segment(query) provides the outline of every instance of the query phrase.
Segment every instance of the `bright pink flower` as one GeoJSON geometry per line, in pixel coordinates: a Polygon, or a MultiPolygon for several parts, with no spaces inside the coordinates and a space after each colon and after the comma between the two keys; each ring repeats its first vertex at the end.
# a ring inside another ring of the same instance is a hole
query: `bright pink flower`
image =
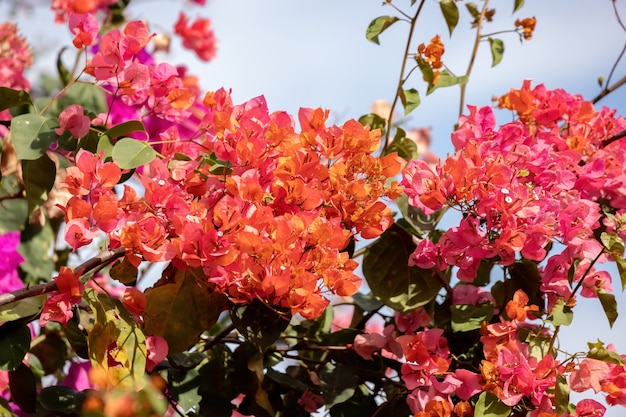
{"type": "Polygon", "coordinates": [[[603,417],[606,411],[606,407],[596,401],[592,399],[583,399],[577,403],[576,408],[576,417],[603,417]]]}
{"type": "Polygon", "coordinates": [[[394,318],[397,329],[401,332],[407,334],[414,334],[419,328],[428,326],[432,319],[423,307],[418,308],[408,313],[404,313],[396,312],[394,318]]]}
{"type": "Polygon", "coordinates": [[[90,120],[88,116],[84,115],[84,110],[82,106],[77,104],[72,104],[62,111],[59,116],[59,127],[55,129],[56,135],[61,135],[68,129],[74,138],[83,138],[89,132],[90,124],[90,120]]]}
{"type": "Polygon", "coordinates": [[[24,259],[17,250],[20,240],[20,231],[12,231],[0,235],[0,293],[6,293],[14,291],[23,287],[24,285],[22,281],[19,277],[17,269],[20,263],[24,262],[24,259]]]}
{"type": "Polygon", "coordinates": [[[190,25],[188,16],[185,13],[181,12],[178,20],[175,25],[175,33],[183,38],[183,46],[188,49],[193,50],[202,61],[209,61],[215,57],[216,53],[216,47],[217,43],[212,29],[210,20],[206,18],[199,18],[190,25]]]}
{"type": "Polygon", "coordinates": [[[79,248],[90,244],[98,235],[97,229],[95,231],[86,219],[77,218],[67,222],[65,226],[65,241],[72,247],[74,251],[79,248]]]}
{"type": "Polygon", "coordinates": [[[0,44],[3,46],[0,49],[0,86],[16,89],[21,89],[28,90],[30,87],[30,83],[23,75],[26,68],[32,66],[32,59],[30,46],[23,37],[19,36],[17,30],[17,26],[13,23],[8,22],[0,24],[0,44]]]}
{"type": "Polygon", "coordinates": [[[159,336],[146,336],[146,348],[147,352],[146,365],[146,370],[150,373],[154,368],[154,367],[167,357],[168,351],[168,346],[167,341],[163,338],[159,336]]]}
{"type": "Polygon", "coordinates": [[[74,46],[79,49],[91,45],[97,36],[98,34],[98,22],[93,14],[82,14],[70,13],[69,24],[70,30],[75,36],[73,42],[74,46]]]}
{"type": "Polygon", "coordinates": [[[72,361],[69,368],[68,372],[65,377],[61,382],[62,385],[71,387],[76,390],[81,391],[87,389],[94,388],[89,379],[89,371],[92,367],[90,361],[86,361],[76,362],[72,361]]]}

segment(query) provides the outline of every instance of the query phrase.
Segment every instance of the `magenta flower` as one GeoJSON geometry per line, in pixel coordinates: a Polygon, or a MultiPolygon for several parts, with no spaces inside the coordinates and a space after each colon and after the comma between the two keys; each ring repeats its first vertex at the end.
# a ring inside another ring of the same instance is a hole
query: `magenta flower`
{"type": "Polygon", "coordinates": [[[18,265],[24,261],[24,258],[17,252],[17,248],[20,242],[20,231],[13,231],[0,235],[0,293],[7,293],[21,288],[24,286],[22,281],[19,277],[17,270],[18,265]]]}

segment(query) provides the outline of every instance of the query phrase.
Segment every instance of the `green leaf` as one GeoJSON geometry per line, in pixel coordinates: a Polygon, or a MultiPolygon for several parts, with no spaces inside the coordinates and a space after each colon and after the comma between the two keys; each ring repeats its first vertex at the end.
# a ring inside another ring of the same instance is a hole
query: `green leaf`
{"type": "Polygon", "coordinates": [[[385,150],[384,155],[387,155],[396,152],[400,157],[408,160],[412,160],[418,158],[417,151],[417,146],[415,142],[409,138],[405,137],[405,131],[398,127],[395,136],[393,140],[385,150]]]}
{"type": "Polygon", "coordinates": [[[427,91],[427,95],[431,94],[432,92],[438,88],[447,87],[467,83],[469,77],[465,76],[452,76],[447,70],[443,70],[439,75],[437,82],[429,86],[427,91]]]}
{"type": "Polygon", "coordinates": [[[432,68],[429,63],[424,60],[421,56],[416,56],[416,61],[421,72],[422,72],[423,78],[428,84],[428,89],[432,88],[433,83],[434,79],[434,73],[432,68]]]}
{"type": "Polygon", "coordinates": [[[400,312],[407,312],[426,304],[435,298],[442,286],[441,282],[433,275],[436,271],[426,270],[416,267],[408,267],[408,256],[416,249],[410,234],[397,225],[393,225],[382,234],[379,239],[368,248],[363,260],[363,273],[373,294],[385,304],[400,312]]]}
{"type": "Polygon", "coordinates": [[[4,200],[0,206],[0,233],[5,233],[9,231],[19,230],[23,229],[28,217],[28,205],[26,199],[10,199],[8,200],[4,200]]]}
{"type": "Polygon", "coordinates": [[[109,129],[103,133],[110,138],[118,138],[136,132],[146,132],[144,124],[140,121],[136,120],[131,120],[119,124],[109,129]]]}
{"type": "Polygon", "coordinates": [[[70,83],[72,76],[64,65],[62,60],[62,56],[65,51],[68,47],[62,47],[57,55],[56,65],[59,78],[63,86],[67,86],[70,83]]]}
{"type": "Polygon", "coordinates": [[[71,104],[78,104],[82,105],[86,112],[96,115],[102,113],[106,113],[108,109],[107,99],[103,90],[100,86],[90,83],[82,82],[78,82],[71,85],[66,92],[65,96],[60,99],[58,110],[63,110],[71,104]]]}
{"type": "Polygon", "coordinates": [[[371,21],[366,31],[366,38],[370,41],[376,44],[379,44],[378,36],[393,24],[399,20],[399,18],[394,16],[381,16],[371,21]]]}
{"type": "Polygon", "coordinates": [[[420,105],[420,99],[419,92],[413,88],[404,90],[400,87],[398,90],[398,93],[404,108],[404,115],[406,116],[412,112],[416,108],[420,105]]]}
{"type": "Polygon", "coordinates": [[[55,270],[55,263],[52,255],[52,251],[55,241],[55,235],[52,226],[49,221],[42,226],[35,224],[28,224],[21,234],[21,241],[18,250],[25,260],[19,267],[25,281],[34,284],[44,281],[50,281],[52,272],[55,270]]]}
{"type": "Polygon", "coordinates": [[[445,20],[449,30],[451,36],[459,20],[459,11],[454,0],[440,0],[440,7],[445,20]]]}
{"type": "Polygon", "coordinates": [[[494,394],[487,392],[482,392],[479,397],[475,407],[474,414],[475,416],[494,417],[508,417],[512,408],[502,403],[494,394]]]}
{"type": "Polygon", "coordinates": [[[18,405],[21,410],[27,413],[31,414],[36,412],[37,396],[37,385],[35,376],[29,367],[20,361],[16,369],[9,372],[9,386],[11,394],[11,398],[14,403],[18,405]]]}
{"type": "Polygon", "coordinates": [[[110,380],[117,381],[124,387],[132,387],[141,386],[145,371],[146,361],[146,342],[144,334],[136,320],[126,309],[119,300],[108,295],[99,293],[92,289],[88,288],[82,297],[87,301],[94,313],[94,324],[88,336],[89,357],[93,366],[102,368],[106,371],[110,380]]]}
{"type": "Polygon", "coordinates": [[[17,90],[6,87],[0,87],[0,111],[19,106],[24,105],[33,105],[32,99],[28,92],[24,90],[17,90]]]}
{"type": "Polygon", "coordinates": [[[483,305],[477,306],[466,304],[461,305],[451,305],[452,320],[451,323],[453,332],[465,332],[480,329],[483,322],[489,322],[493,316],[493,306],[489,305],[483,305]]]}
{"type": "Polygon", "coordinates": [[[383,304],[378,300],[370,293],[364,294],[359,292],[354,294],[352,298],[355,304],[365,311],[372,311],[382,307],[383,304]]]}
{"type": "Polygon", "coordinates": [[[16,150],[17,158],[21,160],[34,160],[40,158],[47,150],[57,137],[52,128],[52,120],[36,114],[23,114],[14,117],[11,121],[11,138],[16,150]]]}
{"type": "Polygon", "coordinates": [[[489,37],[488,39],[492,56],[492,68],[499,64],[502,60],[504,51],[504,44],[502,40],[489,37]]]}
{"type": "Polygon", "coordinates": [[[46,202],[50,191],[54,185],[56,173],[56,165],[47,154],[43,154],[40,158],[33,160],[22,160],[22,169],[27,202],[28,202],[28,216],[30,217],[34,211],[46,202]]]}
{"type": "Polygon", "coordinates": [[[476,4],[472,2],[468,2],[470,3],[466,3],[466,7],[473,19],[476,21],[480,18],[480,12],[476,4]]]}
{"type": "Polygon", "coordinates": [[[603,344],[599,339],[597,343],[588,343],[589,351],[587,355],[588,358],[599,360],[604,362],[609,363],[615,364],[620,366],[624,365],[624,361],[619,353],[605,348],[603,344]]]}
{"type": "Polygon", "coordinates": [[[156,153],[149,143],[126,137],[119,140],[114,146],[111,154],[113,159],[121,169],[132,169],[149,163],[156,157],[156,153]]]}
{"type": "Polygon", "coordinates": [[[69,320],[64,330],[65,335],[70,345],[76,354],[80,357],[84,359],[89,359],[88,340],[87,336],[75,321],[69,320]]]}
{"type": "Polygon", "coordinates": [[[514,0],[514,6],[513,13],[514,13],[522,7],[523,7],[525,0],[514,0]]]}
{"type": "Polygon", "coordinates": [[[44,305],[47,298],[45,294],[37,297],[31,297],[13,302],[2,306],[0,306],[0,323],[2,323],[35,316],[39,314],[43,308],[44,305]]]}
{"type": "Polygon", "coordinates": [[[79,414],[82,408],[82,404],[86,398],[86,394],[67,386],[57,385],[59,386],[51,386],[42,389],[38,396],[39,403],[48,411],[70,414],[79,414]]]}
{"type": "Polygon", "coordinates": [[[291,314],[278,311],[268,306],[256,298],[250,304],[244,305],[232,305],[230,308],[230,316],[233,323],[240,333],[262,353],[277,340],[289,324],[291,318],[291,314]]]}
{"type": "Polygon", "coordinates": [[[272,368],[267,368],[266,376],[272,380],[286,387],[299,391],[304,391],[309,388],[307,384],[285,373],[276,371],[272,368]]]}
{"type": "Polygon", "coordinates": [[[373,113],[369,113],[360,117],[358,120],[363,126],[369,126],[372,130],[376,129],[380,129],[383,136],[386,129],[387,120],[378,115],[373,113]]]}
{"type": "Polygon", "coordinates": [[[29,328],[25,323],[9,322],[0,326],[0,370],[11,371],[17,369],[30,347],[31,337],[31,333],[29,328]]]}
{"type": "Polygon", "coordinates": [[[600,301],[611,328],[618,316],[617,307],[617,303],[614,295],[606,292],[604,290],[598,289],[596,292],[598,297],[600,301]]]}
{"type": "Polygon", "coordinates": [[[570,388],[567,381],[563,375],[558,375],[556,381],[555,392],[556,412],[559,416],[564,414],[567,410],[569,404],[570,388]]]}
{"type": "Polygon", "coordinates": [[[145,329],[148,334],[162,336],[167,340],[169,348],[169,355],[184,351],[191,345],[198,341],[201,333],[209,329],[215,324],[220,313],[224,310],[225,302],[225,297],[221,294],[214,292],[203,279],[196,279],[194,274],[203,274],[195,270],[176,270],[170,267],[164,271],[163,276],[154,286],[146,290],[147,304],[145,312],[145,329]]]}
{"type": "Polygon", "coordinates": [[[97,154],[103,153],[103,160],[108,161],[112,160],[112,153],[114,144],[110,137],[104,134],[99,137],[97,148],[97,154]]]}
{"type": "Polygon", "coordinates": [[[319,375],[321,380],[321,384],[323,392],[323,397],[327,408],[343,402],[347,400],[353,396],[358,383],[357,374],[356,370],[346,365],[342,364],[335,365],[327,362],[319,375]]]}
{"type": "Polygon", "coordinates": [[[419,208],[408,204],[408,198],[405,193],[402,196],[395,200],[396,204],[403,216],[403,219],[408,222],[417,233],[420,238],[433,231],[435,227],[435,222],[440,213],[437,212],[427,215],[419,208]]]}
{"type": "Polygon", "coordinates": [[[567,306],[561,297],[555,304],[552,309],[549,316],[545,321],[550,322],[555,326],[559,326],[563,325],[566,326],[570,325],[573,319],[573,312],[571,308],[567,306]]]}
{"type": "Polygon", "coordinates": [[[614,257],[620,277],[622,285],[622,290],[623,292],[626,288],[626,260],[622,257],[614,257]]]}

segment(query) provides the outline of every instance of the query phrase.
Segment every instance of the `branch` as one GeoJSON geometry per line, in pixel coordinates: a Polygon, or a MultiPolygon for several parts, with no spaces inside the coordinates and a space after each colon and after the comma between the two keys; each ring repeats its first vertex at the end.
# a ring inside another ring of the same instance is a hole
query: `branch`
{"type": "MultiPolygon", "coordinates": [[[[57,290],[57,285],[56,281],[51,281],[46,283],[28,287],[5,294],[0,294],[0,307],[20,300],[45,294],[50,293],[57,290]]],[[[99,266],[107,264],[114,260],[123,256],[127,252],[123,246],[115,249],[103,252],[81,264],[74,269],[74,272],[80,274],[93,269],[99,266]]]]}
{"type": "Polygon", "coordinates": [[[604,141],[603,146],[605,147],[616,141],[625,137],[626,137],[626,130],[623,130],[610,136],[604,141]]]}

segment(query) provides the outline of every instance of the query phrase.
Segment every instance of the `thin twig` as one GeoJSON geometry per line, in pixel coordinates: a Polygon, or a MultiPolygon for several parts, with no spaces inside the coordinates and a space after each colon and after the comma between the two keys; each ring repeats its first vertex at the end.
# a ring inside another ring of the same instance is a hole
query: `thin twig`
{"type": "MultiPolygon", "coordinates": [[[[56,281],[51,281],[46,283],[28,287],[5,294],[0,294],[0,306],[4,306],[13,302],[32,297],[38,296],[58,290],[56,281]]],[[[111,250],[102,252],[73,269],[75,273],[80,274],[111,262],[123,256],[126,252],[125,248],[122,247],[111,250]]]]}

